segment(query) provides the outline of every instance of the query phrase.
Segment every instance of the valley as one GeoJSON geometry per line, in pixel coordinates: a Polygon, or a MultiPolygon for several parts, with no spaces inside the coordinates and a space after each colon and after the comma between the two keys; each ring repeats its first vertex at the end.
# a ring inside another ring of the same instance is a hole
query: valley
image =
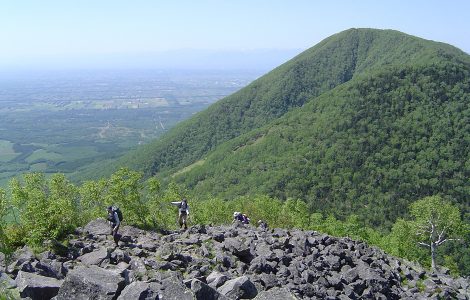
{"type": "Polygon", "coordinates": [[[95,161],[115,157],[141,144],[145,144],[159,136],[180,121],[189,117],[225,96],[241,88],[258,76],[257,72],[243,71],[234,72],[224,71],[99,71],[91,73],[83,71],[18,74],[0,79],[0,186],[5,186],[10,178],[22,172],[69,173],[74,171],[79,167],[95,161]]]}

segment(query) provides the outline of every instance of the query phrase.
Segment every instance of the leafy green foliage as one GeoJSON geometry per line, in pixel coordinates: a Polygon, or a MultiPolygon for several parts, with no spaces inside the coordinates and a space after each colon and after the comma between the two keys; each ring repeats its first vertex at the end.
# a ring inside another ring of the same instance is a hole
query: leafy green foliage
{"type": "Polygon", "coordinates": [[[457,201],[465,215],[470,209],[465,199],[470,192],[468,177],[470,117],[470,57],[452,46],[425,40],[391,30],[351,29],[328,38],[234,94],[225,98],[176,127],[158,140],[129,154],[115,165],[123,165],[144,172],[146,178],[155,173],[165,187],[172,180],[189,188],[191,195],[206,198],[234,199],[246,195],[266,195],[284,200],[291,199],[303,199],[309,207],[344,220],[353,213],[371,226],[389,230],[396,219],[405,216],[408,205],[416,199],[439,194],[457,201]]]}
{"type": "Polygon", "coordinates": [[[5,253],[7,248],[7,238],[5,232],[5,227],[6,223],[4,219],[8,213],[7,201],[6,197],[5,192],[4,190],[0,188],[0,252],[5,253]]]}
{"type": "Polygon", "coordinates": [[[418,246],[416,238],[416,233],[414,232],[412,224],[408,221],[400,218],[394,224],[390,233],[387,238],[383,241],[382,247],[387,250],[391,254],[400,257],[406,258],[413,261],[417,261],[426,262],[425,265],[428,265],[426,258],[428,257],[426,250],[418,246]]]}
{"type": "Polygon", "coordinates": [[[396,218],[405,215],[407,205],[415,199],[433,194],[442,194],[456,199],[466,211],[468,207],[464,200],[470,191],[469,182],[466,178],[467,162],[464,158],[469,156],[469,133],[470,107],[464,104],[470,101],[469,69],[465,66],[446,65],[442,66],[399,68],[379,73],[372,77],[361,77],[316,98],[301,108],[293,111],[269,125],[221,145],[207,156],[204,163],[174,177],[176,181],[188,186],[196,195],[213,195],[228,199],[247,194],[264,194],[283,199],[293,198],[304,199],[315,209],[343,218],[353,213],[374,226],[390,227],[396,218]]]}
{"type": "Polygon", "coordinates": [[[29,234],[15,236],[22,239],[19,241],[13,241],[13,243],[25,242],[32,244],[40,244],[47,239],[61,239],[65,234],[74,230],[79,223],[77,205],[78,193],[74,185],[67,180],[63,174],[55,174],[48,181],[43,174],[37,173],[24,174],[24,183],[16,179],[11,181],[11,192],[12,203],[19,212],[19,231],[28,233],[29,234]]]}
{"type": "MultiPolygon", "coordinates": [[[[12,210],[17,212],[17,222],[3,223],[1,228],[8,247],[18,247],[25,243],[41,247],[46,240],[62,238],[77,226],[83,225],[89,221],[98,217],[107,217],[106,207],[111,204],[119,205],[125,217],[123,223],[149,229],[178,229],[177,221],[178,209],[170,203],[187,196],[188,192],[183,186],[173,183],[163,188],[156,177],[143,180],[143,174],[126,169],[121,169],[109,178],[96,181],[88,181],[77,187],[65,179],[62,174],[57,174],[46,180],[44,175],[35,173],[25,175],[22,181],[12,180],[9,194],[0,190],[0,213],[4,216],[12,210]]],[[[438,197],[428,197],[413,203],[410,214],[416,218],[412,220],[398,219],[394,224],[390,233],[386,234],[369,227],[356,215],[351,215],[344,220],[338,219],[332,214],[325,216],[320,212],[312,210],[303,200],[295,199],[282,200],[264,195],[244,196],[228,201],[217,198],[197,199],[189,198],[190,214],[189,224],[230,224],[233,219],[233,212],[239,211],[248,215],[252,225],[257,226],[257,220],[264,220],[270,228],[295,228],[318,231],[337,236],[345,236],[355,239],[363,240],[380,247],[392,254],[429,265],[429,253],[424,249],[419,247],[416,232],[421,217],[435,214],[449,225],[453,231],[447,231],[449,239],[451,232],[462,234],[463,245],[449,243],[445,248],[439,249],[439,263],[450,267],[454,273],[461,272],[468,275],[469,262],[465,260],[465,252],[460,246],[468,244],[468,225],[462,222],[457,208],[438,197]],[[433,209],[437,204],[441,211],[437,212],[433,209]]]]}
{"type": "MultiPolygon", "coordinates": [[[[415,221],[406,218],[416,210],[406,211],[413,201],[436,195],[459,206],[468,224],[470,116],[470,57],[452,46],[424,40],[393,31],[352,29],[330,37],[241,90],[177,126],[159,140],[128,155],[111,168],[126,164],[134,169],[120,169],[108,179],[97,182],[86,182],[78,189],[81,222],[100,215],[105,205],[116,204],[122,207],[127,223],[150,228],[176,228],[176,209],[168,203],[189,196],[191,209],[191,222],[220,224],[230,222],[233,211],[246,212],[254,222],[262,218],[271,226],[319,230],[331,234],[363,239],[399,256],[426,262],[426,251],[416,246],[415,221]]],[[[12,232],[21,233],[30,228],[30,206],[46,210],[49,194],[48,183],[31,175],[23,185],[12,183],[12,200],[21,216],[19,224],[12,232]]],[[[439,250],[439,255],[453,269],[467,270],[470,266],[458,245],[451,242],[439,250]]],[[[45,238],[39,231],[36,240],[45,238]]]]}
{"type": "Polygon", "coordinates": [[[314,98],[350,80],[356,76],[368,74],[373,71],[383,69],[384,66],[428,63],[437,57],[449,58],[458,62],[468,60],[465,53],[451,46],[435,43],[389,30],[351,29],[330,37],[255,81],[243,89],[223,99],[192,118],[180,124],[160,139],[124,157],[117,165],[124,165],[142,170],[149,174],[172,172],[190,165],[201,159],[208,153],[224,142],[270,123],[296,107],[300,107],[314,98]]]}
{"type": "Polygon", "coordinates": [[[459,240],[469,233],[469,226],[462,221],[460,211],[457,207],[437,196],[430,196],[412,203],[411,208],[411,214],[414,218],[412,222],[413,233],[416,237],[419,244],[429,248],[431,253],[431,265],[435,269],[436,263],[437,248],[446,242],[453,240],[459,240]]]}

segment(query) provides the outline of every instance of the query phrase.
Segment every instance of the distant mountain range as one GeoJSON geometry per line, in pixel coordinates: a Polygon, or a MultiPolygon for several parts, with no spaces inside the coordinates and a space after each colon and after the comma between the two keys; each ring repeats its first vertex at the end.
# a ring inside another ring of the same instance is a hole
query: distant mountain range
{"type": "Polygon", "coordinates": [[[108,174],[119,166],[127,166],[161,178],[164,182],[172,180],[186,185],[195,197],[215,196],[229,199],[242,195],[264,194],[281,198],[299,198],[307,201],[312,209],[343,216],[355,213],[373,225],[388,225],[407,210],[407,203],[428,195],[439,194],[457,201],[468,213],[470,188],[470,56],[453,46],[423,39],[392,30],[350,29],[331,36],[260,78],[241,90],[225,98],[177,126],[160,139],[133,152],[107,167],[94,165],[83,169],[80,178],[108,174]]]}

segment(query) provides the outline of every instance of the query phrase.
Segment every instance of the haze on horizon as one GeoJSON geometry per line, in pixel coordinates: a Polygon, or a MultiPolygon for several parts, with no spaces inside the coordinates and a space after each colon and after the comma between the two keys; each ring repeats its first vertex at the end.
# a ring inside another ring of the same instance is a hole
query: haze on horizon
{"type": "Polygon", "coordinates": [[[21,0],[1,3],[0,9],[0,36],[2,40],[0,51],[0,70],[7,71],[38,69],[186,69],[259,69],[268,70],[284,62],[327,37],[343,30],[361,27],[397,30],[424,38],[451,44],[470,54],[470,2],[462,0],[444,2],[435,0],[397,1],[357,1],[337,0],[325,2],[302,0],[288,2],[280,0],[248,0],[228,1],[212,0],[138,1],[84,0],[79,2],[46,0],[42,1],[21,0]]]}

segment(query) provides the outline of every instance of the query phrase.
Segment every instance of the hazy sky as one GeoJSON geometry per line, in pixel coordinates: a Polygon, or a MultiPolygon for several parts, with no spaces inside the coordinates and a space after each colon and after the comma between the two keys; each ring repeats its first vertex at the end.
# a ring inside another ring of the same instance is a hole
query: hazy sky
{"type": "Polygon", "coordinates": [[[170,66],[218,57],[213,60],[223,64],[224,56],[228,57],[227,65],[263,63],[263,59],[284,60],[314,45],[330,35],[352,27],[365,27],[397,30],[424,38],[452,44],[470,54],[470,0],[443,1],[431,0],[364,1],[328,0],[324,1],[278,0],[129,0],[39,0],[0,0],[0,68],[20,68],[48,66],[74,67],[101,66],[153,66],[151,62],[164,61],[170,66]]]}

